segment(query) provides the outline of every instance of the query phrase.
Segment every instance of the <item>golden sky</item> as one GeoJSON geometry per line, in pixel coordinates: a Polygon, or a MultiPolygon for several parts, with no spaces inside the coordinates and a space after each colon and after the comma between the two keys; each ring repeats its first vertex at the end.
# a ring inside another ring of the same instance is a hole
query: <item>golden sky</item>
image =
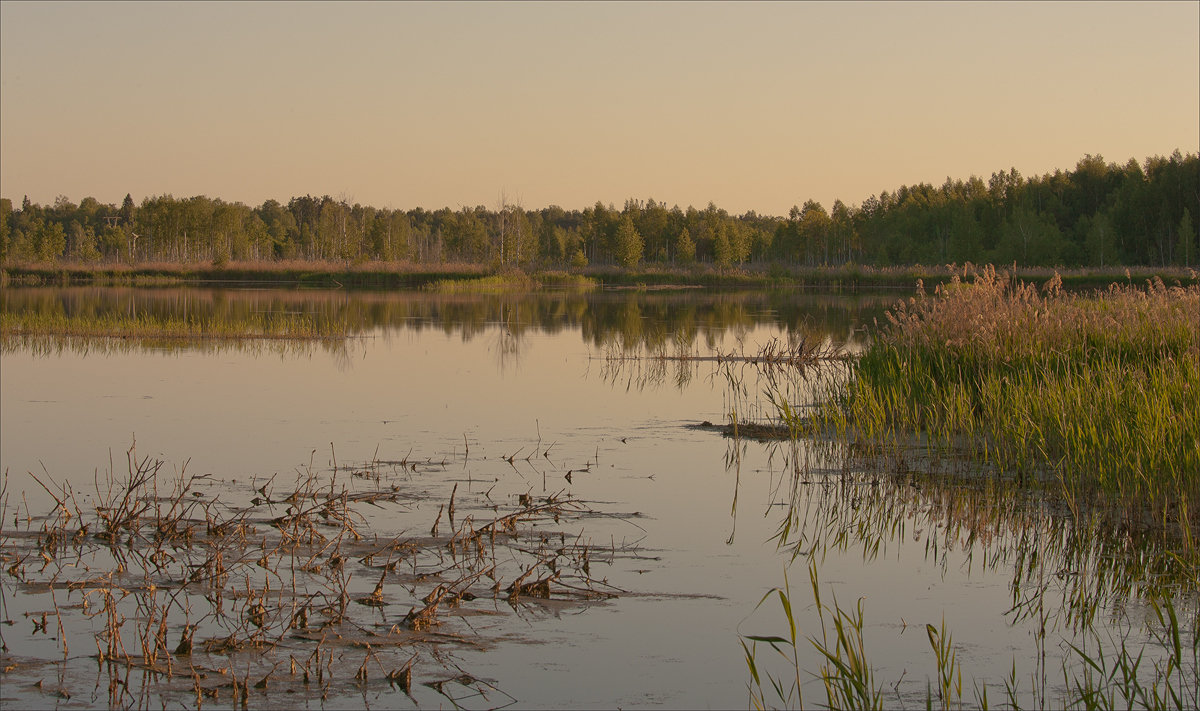
{"type": "Polygon", "coordinates": [[[61,193],[76,202],[90,194],[105,203],[166,193],[181,197],[199,194],[252,204],[310,193],[392,208],[496,205],[501,193],[529,208],[623,202],[627,197],[779,215],[808,199],[855,204],[880,191],[1015,167],[1026,176],[1070,168],[1087,152],[1117,162],[1200,149],[1200,2],[945,3],[264,3],[30,3],[5,1],[0,4],[0,196],[50,203],[61,193]]]}

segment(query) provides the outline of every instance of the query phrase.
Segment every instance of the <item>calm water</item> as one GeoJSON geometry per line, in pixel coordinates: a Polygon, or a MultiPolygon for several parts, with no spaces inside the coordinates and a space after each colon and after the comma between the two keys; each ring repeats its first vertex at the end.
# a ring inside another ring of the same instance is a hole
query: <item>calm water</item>
{"type": "MultiPolygon", "coordinates": [[[[1148,613],[1135,591],[1085,582],[1114,564],[1106,553],[1080,549],[1047,507],[1019,500],[998,514],[995,493],[951,483],[942,488],[892,485],[854,469],[838,447],[740,442],[689,424],[724,423],[735,408],[743,420],[768,413],[762,375],[752,368],[632,358],[639,355],[754,351],[775,339],[816,341],[851,352],[860,349],[893,296],[850,297],[799,292],[621,291],[512,297],[251,290],[78,288],[5,290],[4,310],[220,315],[235,321],[252,313],[303,314],[345,325],[352,337],[344,344],[11,340],[4,344],[0,398],[0,463],[7,485],[6,520],[50,505],[29,471],[90,493],[112,460],[119,471],[134,440],[137,453],[167,462],[163,471],[207,475],[213,492],[294,476],[310,467],[323,471],[405,459],[437,463],[419,471],[392,473],[398,483],[421,490],[426,500],[373,517],[372,526],[389,536],[428,529],[455,485],[461,506],[513,505],[520,495],[571,494],[599,513],[580,524],[579,536],[624,552],[592,573],[625,592],[615,599],[562,607],[475,600],[483,616],[446,621],[447,631],[481,641],[444,648],[450,663],[497,687],[523,707],[744,707],[749,677],[739,635],[785,634],[786,623],[773,599],[755,609],[767,590],[791,581],[801,635],[820,635],[807,566],[814,560],[825,602],[864,606],[866,648],[891,705],[922,703],[935,667],[925,624],[951,630],[965,676],[988,679],[994,704],[1013,668],[1026,703],[1037,704],[1038,655],[1047,655],[1049,699],[1064,682],[1058,662],[1081,637],[1071,631],[1068,599],[1081,589],[1095,590],[1102,630],[1119,635],[1142,622],[1148,613]],[[1031,588],[1041,592],[1039,611],[1052,631],[1039,641],[1037,621],[1012,610],[1031,588]],[[1056,565],[1021,567],[1031,546],[1056,565]],[[772,539],[790,516],[796,524],[784,547],[772,539]]],[[[19,622],[3,631],[11,655],[62,656],[45,635],[33,634],[9,579],[3,616],[19,622]]],[[[413,692],[415,703],[383,682],[327,702],[330,706],[439,706],[451,703],[428,688],[413,692]]],[[[31,687],[35,674],[5,684],[4,697],[83,707],[97,703],[94,693],[53,700],[31,687]]],[[[817,653],[803,644],[805,705],[824,703],[817,653]]],[[[786,391],[800,401],[835,370],[787,376],[786,391]]],[[[463,701],[472,708],[504,705],[507,696],[463,701]]],[[[778,656],[760,644],[760,662],[773,669],[778,656]]],[[[95,651],[77,642],[79,657],[95,651]]]]}

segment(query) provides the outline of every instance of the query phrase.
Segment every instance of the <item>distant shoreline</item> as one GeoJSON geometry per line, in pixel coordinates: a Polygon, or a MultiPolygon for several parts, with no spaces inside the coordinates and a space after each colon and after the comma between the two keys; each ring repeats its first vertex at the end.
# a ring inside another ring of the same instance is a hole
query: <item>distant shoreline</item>
{"type": "MultiPolygon", "coordinates": [[[[232,262],[219,266],[210,263],[80,264],[28,264],[0,266],[0,286],[126,285],[131,286],[194,285],[198,286],[253,285],[310,288],[421,289],[449,281],[469,282],[505,275],[521,275],[525,272],[496,270],[473,264],[428,264],[367,262],[355,265],[333,262],[254,262],[232,262]]],[[[539,288],[555,288],[582,279],[604,288],[677,288],[712,287],[735,288],[817,288],[837,290],[915,289],[919,280],[927,290],[958,278],[969,281],[978,268],[972,265],[874,267],[853,265],[834,267],[795,267],[768,264],[721,270],[712,267],[627,269],[618,267],[591,267],[569,271],[530,270],[527,278],[513,281],[539,288]]],[[[1157,278],[1169,286],[1200,284],[1200,275],[1194,269],[1174,267],[1122,267],[1057,269],[1046,267],[1001,268],[1024,282],[1044,282],[1058,272],[1066,289],[1104,288],[1113,283],[1141,283],[1157,278]]]]}

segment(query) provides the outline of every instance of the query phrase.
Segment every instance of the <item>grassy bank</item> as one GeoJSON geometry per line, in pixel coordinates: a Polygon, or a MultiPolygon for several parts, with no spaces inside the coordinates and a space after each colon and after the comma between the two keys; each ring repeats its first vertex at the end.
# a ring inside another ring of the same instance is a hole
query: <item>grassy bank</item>
{"type": "MultiPolygon", "coordinates": [[[[160,263],[124,264],[8,264],[0,272],[0,285],[63,285],[78,284],[156,286],[172,284],[267,284],[322,288],[413,289],[455,290],[455,283],[476,281],[475,290],[576,286],[588,283],[611,287],[678,287],[701,286],[756,288],[778,286],[850,291],[888,289],[909,289],[918,278],[931,287],[977,271],[970,265],[916,265],[893,267],[848,266],[804,267],[775,264],[760,264],[722,270],[709,265],[683,266],[646,266],[636,269],[600,265],[568,273],[560,270],[495,270],[476,264],[366,263],[283,261],[279,262],[232,262],[219,267],[207,263],[185,264],[160,263]],[[521,287],[517,276],[528,278],[530,282],[521,287]]],[[[1157,278],[1169,285],[1200,285],[1200,275],[1189,269],[1151,267],[1060,270],[1036,267],[1016,269],[1014,275],[1017,280],[1042,283],[1058,273],[1065,289],[1102,288],[1113,282],[1140,283],[1157,278]]]]}
{"type": "Polygon", "coordinates": [[[825,409],[825,417],[843,432],[884,448],[919,436],[941,452],[964,449],[1012,476],[1056,480],[1068,506],[1078,515],[1080,506],[1098,502],[1131,529],[1162,528],[1177,532],[1192,556],[1200,518],[1200,422],[1196,404],[1200,399],[1200,287],[1168,287],[1156,279],[1143,286],[1113,285],[1105,291],[1086,295],[1063,292],[1060,279],[1052,278],[1042,288],[1016,283],[988,268],[970,285],[953,281],[930,296],[918,295],[895,308],[874,345],[858,360],[846,390],[825,409]]]}

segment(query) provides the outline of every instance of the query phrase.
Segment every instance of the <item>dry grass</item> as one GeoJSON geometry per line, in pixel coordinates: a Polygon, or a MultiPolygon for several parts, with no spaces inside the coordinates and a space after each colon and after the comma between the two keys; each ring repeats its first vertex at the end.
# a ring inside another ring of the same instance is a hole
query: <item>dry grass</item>
{"type": "Polygon", "coordinates": [[[503,702],[504,693],[445,664],[440,647],[486,648],[489,639],[468,622],[472,616],[497,615],[500,601],[518,610],[533,604],[560,611],[623,592],[591,576],[592,568],[633,553],[613,545],[594,547],[574,527],[596,512],[568,495],[524,496],[502,505],[481,494],[463,495],[455,489],[428,532],[382,536],[368,523],[383,512],[394,521],[412,518],[424,496],[402,486],[413,474],[445,471],[447,463],[423,459],[371,463],[321,474],[308,467],[287,484],[278,476],[252,482],[247,490],[215,489],[209,478],[182,473],[169,477],[162,462],[140,457],[130,448],[126,474],[100,477],[90,499],[44,476],[36,479],[55,504],[45,516],[5,508],[0,526],[0,600],[4,619],[21,609],[34,616],[34,638],[57,633],[58,660],[29,652],[37,646],[25,639],[20,657],[0,651],[5,680],[4,704],[23,698],[14,680],[25,674],[59,673],[64,699],[91,685],[79,671],[79,650],[94,649],[97,689],[107,686],[109,707],[182,704],[199,707],[207,703],[245,707],[282,690],[302,704],[391,685],[411,693],[415,668],[439,694],[468,693],[503,702]]]}

